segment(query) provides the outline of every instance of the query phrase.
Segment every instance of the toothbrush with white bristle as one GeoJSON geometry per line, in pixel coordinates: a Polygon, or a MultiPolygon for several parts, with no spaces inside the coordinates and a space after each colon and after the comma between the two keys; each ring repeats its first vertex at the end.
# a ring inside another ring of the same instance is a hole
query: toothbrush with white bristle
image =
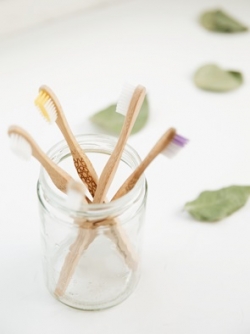
{"type": "Polygon", "coordinates": [[[132,189],[143,173],[149,165],[160,153],[170,158],[173,158],[188,142],[188,140],[175,132],[177,131],[173,128],[168,129],[156,143],[139,165],[134,171],[126,180],[119,189],[113,197],[112,201],[124,195],[132,189]]]}
{"type": "Polygon", "coordinates": [[[118,141],[113,151],[100,176],[96,191],[93,199],[93,203],[102,203],[107,193],[114,176],[117,169],[125,146],[141,108],[141,107],[146,95],[146,88],[140,85],[136,87],[129,85],[125,85],[118,101],[116,111],[126,116],[122,128],[118,141]]]}
{"type": "MultiPolygon", "coordinates": [[[[13,152],[21,158],[28,161],[33,156],[38,160],[45,169],[56,187],[68,195],[66,201],[68,206],[73,210],[78,210],[82,203],[88,203],[89,201],[86,196],[86,189],[83,183],[77,182],[73,178],[57,165],[44,153],[33,139],[25,130],[18,126],[9,126],[8,133],[10,137],[10,147],[13,152]]],[[[93,230],[80,227],[82,220],[77,220],[73,221],[79,226],[79,231],[76,242],[70,247],[70,250],[65,260],[63,270],[61,270],[60,276],[56,287],[55,294],[58,297],[62,296],[64,293],[74,272],[76,266],[84,250],[88,248],[89,244],[93,241],[96,236],[96,232],[93,230]]]]}
{"type": "MultiPolygon", "coordinates": [[[[146,88],[140,85],[136,87],[126,83],[123,88],[117,104],[116,112],[123,114],[125,118],[121,132],[117,143],[112,153],[101,174],[94,198],[92,203],[101,203],[105,197],[119,164],[122,153],[141,108],[146,95],[146,88]]],[[[124,230],[120,224],[116,223],[115,225],[110,226],[109,232],[105,233],[109,238],[114,240],[120,252],[124,257],[129,268],[136,270],[138,263],[138,255],[131,244],[124,230]]]]}
{"type": "Polygon", "coordinates": [[[39,161],[44,168],[47,172],[55,186],[60,190],[65,193],[67,192],[67,188],[68,182],[72,181],[72,177],[61,168],[52,161],[42,150],[27,131],[22,128],[14,125],[9,127],[8,132],[10,139],[10,147],[13,152],[17,155],[25,160],[29,160],[32,156],[39,161]]]}

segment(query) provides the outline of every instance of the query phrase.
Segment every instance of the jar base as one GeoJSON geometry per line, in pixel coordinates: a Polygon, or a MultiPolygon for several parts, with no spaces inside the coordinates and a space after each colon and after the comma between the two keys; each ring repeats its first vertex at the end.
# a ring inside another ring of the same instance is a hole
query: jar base
{"type": "Polygon", "coordinates": [[[61,297],[56,296],[53,291],[49,290],[50,294],[58,301],[69,307],[80,310],[85,311],[99,311],[111,308],[121,303],[127,299],[135,290],[139,282],[139,276],[136,281],[132,284],[130,283],[129,289],[127,289],[124,291],[114,299],[100,303],[95,303],[80,301],[74,298],[74,296],[67,294],[61,297]]]}

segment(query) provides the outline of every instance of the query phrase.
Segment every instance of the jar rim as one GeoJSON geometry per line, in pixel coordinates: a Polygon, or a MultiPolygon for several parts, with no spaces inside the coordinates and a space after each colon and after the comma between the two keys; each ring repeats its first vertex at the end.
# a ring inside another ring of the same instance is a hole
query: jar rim
{"type": "MultiPolygon", "coordinates": [[[[140,197],[142,192],[146,193],[147,188],[145,175],[143,174],[132,189],[124,195],[114,200],[103,203],[87,204],[83,203],[79,209],[75,210],[69,207],[63,193],[60,193],[51,187],[48,181],[49,177],[43,166],[41,166],[37,187],[38,197],[41,202],[41,198],[39,191],[41,186],[46,193],[46,196],[51,203],[62,210],[71,211],[73,215],[81,216],[85,216],[89,213],[93,214],[95,211],[99,217],[107,216],[106,217],[112,214],[119,209],[129,206],[139,197],[140,197]]],[[[105,143],[110,147],[114,148],[117,142],[117,138],[116,137],[104,134],[79,134],[74,136],[80,145],[85,145],[84,151],[89,152],[95,152],[99,147],[105,143]]],[[[130,144],[126,143],[121,159],[124,162],[131,168],[131,171],[135,170],[137,166],[141,163],[141,159],[138,153],[130,144]],[[129,164],[127,160],[129,158],[131,159],[129,164]],[[131,167],[131,162],[133,163],[131,167]]],[[[59,158],[58,153],[66,150],[70,156],[70,150],[65,139],[63,139],[52,146],[46,153],[49,158],[53,160],[56,164],[60,163],[65,154],[59,158]]],[[[111,154],[112,151],[108,152],[107,147],[105,153],[111,154]]]]}

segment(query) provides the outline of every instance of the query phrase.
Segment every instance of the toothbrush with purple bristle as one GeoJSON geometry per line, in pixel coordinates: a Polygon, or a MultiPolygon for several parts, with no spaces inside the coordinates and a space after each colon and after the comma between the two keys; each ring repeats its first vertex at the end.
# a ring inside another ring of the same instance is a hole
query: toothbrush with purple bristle
{"type": "Polygon", "coordinates": [[[119,189],[113,197],[112,200],[118,199],[120,197],[124,195],[132,189],[143,173],[152,161],[161,153],[166,156],[170,158],[174,157],[188,142],[189,140],[176,133],[176,129],[170,127],[156,143],[141,163],[134,171],[126,180],[119,189]]]}

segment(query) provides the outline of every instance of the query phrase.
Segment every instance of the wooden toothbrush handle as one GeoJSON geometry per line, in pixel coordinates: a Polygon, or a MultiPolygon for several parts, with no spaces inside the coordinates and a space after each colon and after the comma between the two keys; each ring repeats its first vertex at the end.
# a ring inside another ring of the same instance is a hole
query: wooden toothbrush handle
{"type": "Polygon", "coordinates": [[[63,134],[66,141],[70,149],[74,164],[76,170],[79,176],[83,183],[85,183],[92,197],[94,197],[96,190],[98,181],[98,177],[96,172],[91,162],[75,138],[63,114],[55,121],[63,134]]]}
{"type": "Polygon", "coordinates": [[[96,231],[92,229],[86,229],[80,228],[76,239],[74,243],[70,247],[69,251],[66,257],[62,268],[61,269],[59,278],[54,292],[55,296],[59,297],[59,298],[63,296],[71,280],[80,259],[83,253],[89,246],[96,237],[96,231]]]}
{"type": "Polygon", "coordinates": [[[157,156],[170,144],[174,137],[177,131],[173,128],[169,128],[160,138],[149,152],[146,157],[142,160],[140,164],[124,182],[118,190],[113,197],[111,201],[115,200],[124,195],[131,190],[139,179],[146,169],[157,156]]]}
{"type": "Polygon", "coordinates": [[[130,269],[134,271],[137,269],[139,261],[138,253],[136,251],[134,247],[130,241],[125,231],[119,223],[115,223],[117,224],[110,226],[109,230],[104,233],[108,237],[116,244],[117,248],[121,255],[124,259],[127,265],[130,269]]]}

